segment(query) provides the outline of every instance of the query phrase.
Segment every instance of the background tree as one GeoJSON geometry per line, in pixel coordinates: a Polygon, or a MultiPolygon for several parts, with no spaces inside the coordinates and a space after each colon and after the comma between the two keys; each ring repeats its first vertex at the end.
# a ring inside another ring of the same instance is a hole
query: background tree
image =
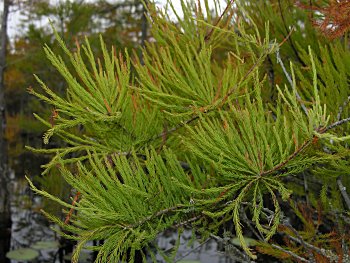
{"type": "Polygon", "coordinates": [[[6,262],[8,261],[5,257],[5,251],[7,251],[10,245],[11,231],[11,213],[10,209],[9,186],[9,174],[7,162],[8,158],[7,153],[7,147],[5,137],[6,122],[5,91],[5,84],[4,77],[6,68],[7,40],[7,23],[9,11],[10,4],[10,0],[3,0],[3,6],[1,20],[0,45],[0,231],[2,234],[0,238],[0,261],[6,262]]]}

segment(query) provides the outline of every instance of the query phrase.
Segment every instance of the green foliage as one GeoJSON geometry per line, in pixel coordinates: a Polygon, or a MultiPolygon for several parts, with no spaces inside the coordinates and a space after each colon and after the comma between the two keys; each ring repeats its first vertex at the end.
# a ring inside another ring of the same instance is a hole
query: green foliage
{"type": "MultiPolygon", "coordinates": [[[[41,147],[42,143],[41,137],[44,130],[40,122],[34,123],[32,113],[39,112],[43,119],[52,122],[54,108],[46,106],[44,102],[35,99],[27,93],[27,89],[36,86],[37,82],[32,73],[39,75],[44,84],[60,96],[65,96],[65,81],[58,72],[47,66],[46,54],[42,47],[44,42],[57,56],[61,56],[74,78],[78,77],[73,68],[69,63],[69,58],[56,40],[51,27],[43,21],[51,20],[69,50],[76,49],[77,43],[82,42],[88,35],[91,50],[96,57],[103,57],[100,47],[100,34],[108,47],[113,46],[117,49],[130,49],[137,46],[140,40],[142,4],[137,1],[124,1],[121,6],[119,2],[111,3],[104,1],[59,1],[55,3],[51,3],[45,0],[40,0],[32,2],[24,1],[13,3],[13,7],[21,13],[21,19],[17,19],[16,36],[12,38],[7,55],[7,63],[5,75],[5,89],[7,118],[12,123],[7,126],[9,157],[11,161],[11,167],[19,174],[29,173],[38,174],[30,165],[26,165],[23,159],[28,160],[28,153],[23,145],[28,144],[35,147],[41,147]]],[[[53,139],[51,145],[60,145],[64,144],[61,140],[53,139]]],[[[44,157],[38,158],[32,157],[45,163],[44,157]]],[[[88,64],[88,59],[83,62],[88,64]]]]}
{"type": "MultiPolygon", "coordinates": [[[[44,189],[45,189],[53,195],[60,196],[62,200],[69,201],[69,197],[71,189],[65,180],[62,179],[59,169],[50,169],[50,173],[43,175],[34,177],[33,181],[38,184],[44,189]]],[[[49,213],[54,215],[58,217],[62,217],[62,209],[60,204],[49,199],[44,199],[42,203],[42,208],[49,213]]]]}
{"type": "MultiPolygon", "coordinates": [[[[77,234],[81,237],[76,250],[75,260],[86,242],[92,240],[100,240],[108,236],[101,248],[97,259],[103,261],[117,261],[120,257],[125,256],[126,249],[138,250],[148,245],[155,238],[158,233],[171,226],[182,218],[187,217],[190,205],[191,192],[182,190],[180,184],[199,189],[205,179],[203,174],[193,174],[193,181],[182,169],[171,152],[165,151],[164,159],[156,153],[154,149],[146,153],[146,160],[142,164],[134,151],[131,158],[113,155],[101,160],[95,153],[89,154],[90,169],[80,163],[78,165],[79,175],[75,175],[66,169],[62,168],[61,173],[67,182],[85,197],[79,202],[75,208],[79,216],[72,216],[70,225],[65,225],[58,217],[48,216],[55,222],[65,229],[77,234]],[[177,183],[169,183],[174,180],[177,183]],[[162,200],[160,203],[155,200],[162,200]]],[[[30,186],[43,195],[57,200],[57,198],[30,186]]],[[[72,206],[59,201],[67,207],[72,209],[72,206]]],[[[133,255],[129,260],[132,261],[133,255]]]]}
{"type": "MultiPolygon", "coordinates": [[[[301,195],[308,195],[306,187],[293,193],[293,183],[287,182],[306,172],[328,187],[317,185],[312,189],[311,202],[316,207],[315,195],[327,200],[329,186],[332,199],[324,213],[330,213],[333,207],[344,216],[345,209],[337,185],[338,176],[348,174],[347,117],[348,76],[349,50],[339,42],[314,49],[278,39],[278,33],[286,28],[280,25],[289,21],[272,17],[273,23],[268,23],[265,14],[260,17],[252,16],[245,5],[237,2],[238,13],[244,21],[233,23],[233,7],[229,5],[222,14],[210,12],[207,0],[205,5],[206,17],[200,6],[187,5],[182,0],[183,16],[176,25],[163,12],[157,13],[152,5],[148,7],[154,40],[143,49],[143,59],[130,58],[129,53],[112,49],[109,53],[101,37],[100,42],[103,60],[95,57],[88,40],[72,53],[56,31],[56,38],[67,59],[62,58],[45,45],[46,56],[66,81],[66,96],[56,93],[37,77],[44,94],[30,89],[30,93],[55,108],[52,123],[35,115],[48,129],[43,138],[46,144],[54,134],[62,139],[67,146],[50,149],[31,149],[34,151],[55,154],[43,173],[57,166],[64,180],[81,195],[80,200],[68,203],[46,191],[38,189],[31,183],[33,190],[69,209],[65,222],[52,214],[44,213],[64,230],[61,234],[78,242],[72,261],[77,263],[80,251],[84,248],[98,251],[96,262],[116,262],[121,259],[133,262],[136,250],[151,249],[158,234],[172,228],[182,229],[189,226],[204,239],[217,233],[230,222],[234,227],[235,241],[239,240],[245,256],[257,258],[247,239],[247,225],[261,244],[260,252],[282,258],[306,256],[292,246],[272,246],[279,251],[272,251],[268,243],[276,235],[292,235],[300,240],[299,246],[311,241],[306,234],[281,230],[291,216],[283,211],[289,205],[294,216],[306,226],[311,227],[312,218],[307,218],[295,207],[293,199],[301,195]],[[275,56],[281,65],[272,74],[281,79],[277,82],[266,80],[264,64],[275,56]],[[283,66],[285,45],[291,56],[296,56],[287,68],[283,66]],[[104,243],[90,247],[85,244],[92,240],[104,243]],[[329,90],[329,85],[336,86],[336,91],[329,90]],[[329,47],[332,51],[323,58],[329,47]]],[[[175,259],[179,238],[172,254],[161,253],[166,261],[171,262],[175,259]]],[[[316,37],[309,26],[295,36],[300,40],[304,33],[316,37]]],[[[313,233],[322,239],[325,235],[312,225],[313,233]]],[[[298,18],[303,17],[299,10],[295,13],[298,18]]],[[[272,16],[273,6],[266,12],[272,16]]],[[[313,247],[321,245],[316,242],[313,247]]]]}

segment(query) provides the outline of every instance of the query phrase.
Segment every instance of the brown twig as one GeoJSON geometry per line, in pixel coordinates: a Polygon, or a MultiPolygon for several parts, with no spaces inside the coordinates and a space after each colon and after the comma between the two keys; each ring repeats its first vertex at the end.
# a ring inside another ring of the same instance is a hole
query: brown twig
{"type": "Polygon", "coordinates": [[[163,137],[173,132],[198,119],[199,119],[199,115],[195,115],[191,119],[185,120],[187,121],[182,122],[176,126],[166,131],[164,131],[158,135],[154,137],[148,141],[146,142],[150,142],[160,138],[165,138],[163,137]]]}
{"type": "MultiPolygon", "coordinates": [[[[313,136],[313,138],[305,141],[304,142],[296,151],[291,154],[288,158],[271,169],[266,171],[264,171],[259,175],[262,176],[267,175],[272,173],[275,172],[283,167],[293,159],[297,156],[309,146],[316,140],[319,138],[317,136],[313,136]]],[[[315,131],[321,134],[323,134],[332,129],[345,123],[350,122],[350,116],[349,118],[343,119],[335,122],[326,127],[316,129],[315,131]]]]}
{"type": "Polygon", "coordinates": [[[174,260],[174,263],[181,261],[183,259],[195,251],[200,248],[208,242],[210,241],[210,238],[208,238],[208,239],[204,241],[204,242],[200,244],[196,247],[192,249],[185,254],[178,258],[174,260]]]}
{"type": "Polygon", "coordinates": [[[293,26],[292,28],[289,32],[285,38],[284,36],[284,38],[280,44],[279,43],[279,47],[280,47],[290,38],[292,34],[295,30],[295,29],[293,26]]]}
{"type": "Polygon", "coordinates": [[[311,140],[306,140],[296,151],[291,154],[288,158],[271,169],[266,171],[263,171],[261,174],[260,172],[260,176],[264,176],[272,173],[275,172],[283,167],[293,159],[297,156],[309,146],[313,141],[313,139],[311,140]]]}
{"type": "Polygon", "coordinates": [[[265,55],[263,55],[258,58],[258,59],[253,65],[245,74],[241,80],[240,80],[238,84],[237,84],[229,90],[225,96],[221,99],[221,103],[220,104],[221,106],[227,101],[228,97],[232,95],[235,91],[250,75],[259,64],[265,57],[265,55]]]}
{"type": "MultiPolygon", "coordinates": [[[[67,224],[68,224],[72,215],[74,211],[74,207],[72,207],[67,215],[65,220],[64,223],[67,224]]],[[[75,195],[72,202],[72,206],[76,206],[75,205],[78,200],[78,197],[79,199],[81,193],[78,191],[75,195]]]]}
{"type": "Polygon", "coordinates": [[[227,5],[225,9],[222,13],[217,21],[213,26],[209,32],[208,32],[204,38],[205,41],[207,42],[211,37],[214,31],[214,28],[217,27],[220,22],[223,18],[223,16],[227,13],[229,9],[233,4],[235,0],[231,0],[227,5]]]}

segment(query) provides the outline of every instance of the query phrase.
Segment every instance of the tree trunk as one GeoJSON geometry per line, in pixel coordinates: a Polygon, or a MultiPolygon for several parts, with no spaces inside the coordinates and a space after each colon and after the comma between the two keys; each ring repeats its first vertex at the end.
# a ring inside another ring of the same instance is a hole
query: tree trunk
{"type": "Polygon", "coordinates": [[[4,76],[6,65],[7,36],[7,24],[10,2],[10,0],[3,0],[3,10],[1,24],[1,30],[0,35],[1,39],[0,52],[0,234],[0,262],[10,262],[5,258],[6,251],[8,251],[10,246],[11,234],[11,214],[10,207],[9,184],[9,175],[7,163],[7,148],[5,138],[6,119],[5,108],[5,104],[4,87],[5,89],[4,80],[4,76]]]}

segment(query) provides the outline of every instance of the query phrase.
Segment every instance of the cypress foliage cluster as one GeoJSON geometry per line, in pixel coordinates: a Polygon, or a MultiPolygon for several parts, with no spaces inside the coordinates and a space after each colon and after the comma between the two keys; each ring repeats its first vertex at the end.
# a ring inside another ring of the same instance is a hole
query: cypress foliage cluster
{"type": "MultiPolygon", "coordinates": [[[[231,237],[239,237],[243,255],[255,260],[262,253],[286,260],[310,261],[323,259],[329,262],[344,259],[348,254],[350,237],[348,232],[350,201],[345,188],[349,185],[349,88],[350,62],[349,41],[346,35],[331,41],[314,28],[310,13],[286,1],[232,1],[221,12],[217,2],[213,12],[206,1],[204,6],[182,3],[183,17],[176,12],[169,1],[169,5],[177,15],[178,22],[172,22],[167,14],[149,4],[148,9],[152,38],[143,50],[143,59],[122,50],[108,49],[101,38],[102,58],[96,58],[87,40],[83,45],[78,44],[75,52],[69,51],[56,33],[57,40],[67,56],[64,60],[46,46],[45,51],[49,60],[67,82],[65,97],[57,94],[37,78],[44,92],[31,89],[30,93],[44,101],[54,109],[50,120],[34,115],[49,128],[43,137],[46,144],[52,136],[58,136],[67,146],[60,148],[30,150],[55,155],[45,167],[44,173],[57,166],[62,176],[79,195],[69,204],[31,184],[34,191],[57,202],[67,209],[66,221],[46,213],[49,218],[63,229],[62,235],[78,242],[72,262],[77,262],[81,249],[87,248],[98,252],[96,262],[117,262],[121,259],[133,262],[135,251],[140,251],[146,261],[144,251],[155,260],[154,241],[159,233],[174,228],[181,230],[189,226],[200,240],[215,237],[229,245],[231,237]],[[234,225],[234,232],[218,237],[229,223],[234,225]],[[247,235],[256,240],[255,247],[248,247],[247,235]],[[88,241],[104,241],[95,246],[87,246],[88,241]],[[73,65],[75,72],[67,70],[73,65]]],[[[169,255],[159,250],[167,262],[173,262],[176,252],[169,255]]]]}

